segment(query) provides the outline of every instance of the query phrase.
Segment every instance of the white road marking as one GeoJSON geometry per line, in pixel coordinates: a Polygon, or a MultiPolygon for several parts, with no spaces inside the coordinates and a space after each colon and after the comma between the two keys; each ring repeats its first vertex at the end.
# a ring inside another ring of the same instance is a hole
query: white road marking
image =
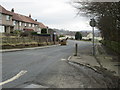
{"type": "Polygon", "coordinates": [[[67,60],[70,60],[71,58],[71,56],[69,56],[67,60]]]}
{"type": "Polygon", "coordinates": [[[61,61],[65,61],[67,59],[61,59],[61,61]]]}
{"type": "Polygon", "coordinates": [[[0,83],[0,86],[13,81],[17,79],[26,73],[28,72],[25,70],[20,71],[16,76],[15,76],[5,81],[0,83]]]}

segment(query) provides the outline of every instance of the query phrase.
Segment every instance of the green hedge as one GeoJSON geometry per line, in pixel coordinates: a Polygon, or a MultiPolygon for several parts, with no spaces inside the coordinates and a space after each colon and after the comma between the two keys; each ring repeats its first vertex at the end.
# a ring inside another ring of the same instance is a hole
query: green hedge
{"type": "Polygon", "coordinates": [[[102,43],[102,44],[116,52],[120,54],[120,42],[112,41],[104,40],[100,42],[102,43]]]}

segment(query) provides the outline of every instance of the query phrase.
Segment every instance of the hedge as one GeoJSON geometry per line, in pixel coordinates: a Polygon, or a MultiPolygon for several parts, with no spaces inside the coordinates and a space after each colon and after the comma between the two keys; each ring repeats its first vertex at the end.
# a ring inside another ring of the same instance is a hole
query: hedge
{"type": "Polygon", "coordinates": [[[120,42],[112,41],[104,40],[100,42],[102,43],[102,44],[111,49],[117,53],[119,53],[120,55],[120,42]]]}

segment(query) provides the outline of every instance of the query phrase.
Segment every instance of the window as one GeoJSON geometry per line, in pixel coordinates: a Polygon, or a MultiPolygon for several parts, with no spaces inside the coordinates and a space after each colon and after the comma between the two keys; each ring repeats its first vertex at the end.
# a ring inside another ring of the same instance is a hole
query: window
{"type": "Polygon", "coordinates": [[[0,13],[0,21],[2,18],[2,13],[0,13]]]}
{"type": "Polygon", "coordinates": [[[29,24],[29,27],[31,27],[31,24],[29,24]]]}
{"type": "Polygon", "coordinates": [[[4,33],[5,31],[5,30],[4,26],[1,26],[0,24],[0,33],[4,33]]]}
{"type": "Polygon", "coordinates": [[[27,26],[26,22],[25,25],[26,26],[27,26]]]}
{"type": "Polygon", "coordinates": [[[32,24],[32,27],[34,27],[34,24],[32,24]]]}
{"type": "Polygon", "coordinates": [[[13,25],[16,25],[16,21],[13,21],[13,25]]]}
{"type": "Polygon", "coordinates": [[[22,24],[22,22],[19,22],[19,26],[23,25],[22,24]]]}
{"type": "Polygon", "coordinates": [[[6,16],[6,20],[10,21],[8,20],[10,20],[10,16],[8,15],[6,16]]]}

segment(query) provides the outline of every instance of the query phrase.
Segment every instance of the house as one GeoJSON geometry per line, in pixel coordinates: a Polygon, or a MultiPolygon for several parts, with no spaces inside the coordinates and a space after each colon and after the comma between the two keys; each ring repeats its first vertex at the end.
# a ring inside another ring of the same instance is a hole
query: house
{"type": "Polygon", "coordinates": [[[31,31],[37,31],[38,29],[38,22],[34,21],[31,17],[31,15],[27,16],[22,15],[12,12],[13,18],[12,17],[13,22],[14,30],[18,30],[31,31]]]}
{"type": "Polygon", "coordinates": [[[0,5],[0,32],[5,33],[3,32],[10,33],[12,31],[14,26],[13,25],[12,16],[13,16],[11,12],[9,11],[8,11],[0,5]]]}
{"type": "MultiPolygon", "coordinates": [[[[41,34],[41,29],[46,28],[47,30],[47,34],[48,32],[48,27],[43,24],[44,23],[38,22],[37,21],[38,26],[38,31],[37,29],[38,34],[41,34]]],[[[38,19],[35,20],[36,22],[37,20],[38,19]]]]}
{"type": "Polygon", "coordinates": [[[93,36],[92,32],[91,34],[90,32],[87,36],[88,39],[92,40],[93,36]]]}
{"type": "MultiPolygon", "coordinates": [[[[90,33],[85,37],[82,37],[82,39],[87,40],[93,40],[93,35],[94,34],[90,33]]],[[[95,34],[94,37],[95,40],[102,40],[102,38],[99,34],[99,36],[95,34]]]]}
{"type": "Polygon", "coordinates": [[[29,14],[29,16],[22,15],[14,12],[14,8],[10,11],[6,10],[5,8],[0,5],[0,32],[3,33],[10,33],[14,31],[15,30],[26,31],[30,31],[41,32],[42,27],[43,28],[47,28],[46,27],[45,25],[41,23],[36,21],[37,20],[33,20],[31,17],[31,14],[29,14]]]}
{"type": "Polygon", "coordinates": [[[13,33],[13,31],[17,30],[25,32],[23,31],[34,31],[38,33],[40,35],[38,35],[40,39],[40,40],[44,42],[45,41],[49,41],[51,42],[56,40],[56,38],[55,31],[51,29],[50,29],[42,23],[37,21],[37,20],[38,19],[34,20],[31,18],[31,14],[29,14],[29,16],[22,15],[17,13],[15,13],[14,8],[10,11],[6,10],[5,8],[0,5],[0,33],[13,33]],[[46,35],[42,35],[41,32],[41,31],[44,27],[45,28],[47,29],[47,33],[46,35]]]}

